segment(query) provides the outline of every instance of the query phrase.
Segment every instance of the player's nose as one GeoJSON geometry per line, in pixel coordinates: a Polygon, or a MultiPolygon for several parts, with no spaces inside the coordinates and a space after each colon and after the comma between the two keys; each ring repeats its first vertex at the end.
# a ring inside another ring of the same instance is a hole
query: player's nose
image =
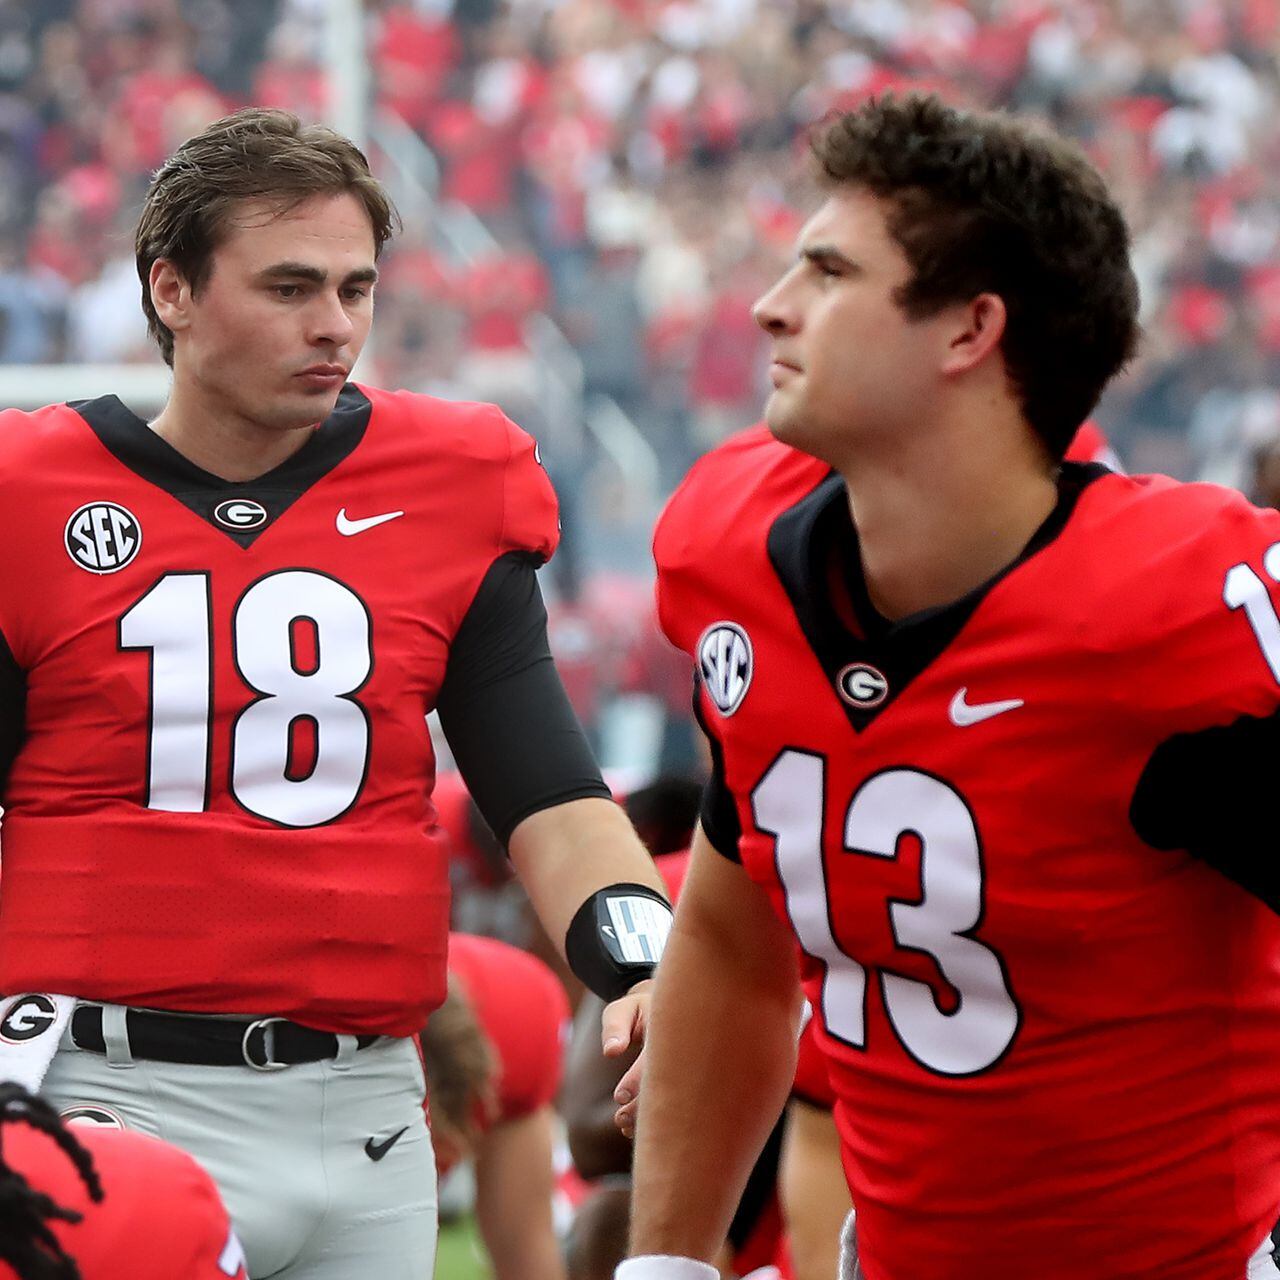
{"type": "Polygon", "coordinates": [[[315,344],[341,346],[350,342],[355,332],[354,321],[339,295],[335,292],[320,294],[309,313],[310,327],[309,339],[315,344]]]}
{"type": "Polygon", "coordinates": [[[794,306],[789,303],[787,291],[787,276],[783,276],[754,302],[751,310],[753,318],[760,327],[770,334],[778,334],[795,330],[796,325],[796,312],[794,306]]]}

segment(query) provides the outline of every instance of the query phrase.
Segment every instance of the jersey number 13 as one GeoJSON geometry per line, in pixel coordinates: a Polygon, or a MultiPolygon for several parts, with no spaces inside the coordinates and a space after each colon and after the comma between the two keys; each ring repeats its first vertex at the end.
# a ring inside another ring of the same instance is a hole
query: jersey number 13
{"type": "MultiPolygon", "coordinates": [[[[921,840],[920,900],[888,903],[892,932],[900,947],[930,954],[959,999],[951,1013],[940,1009],[929,983],[883,970],[878,973],[885,1011],[899,1042],[918,1063],[941,1076],[969,1076],[989,1069],[1006,1053],[1017,1033],[1021,1017],[1000,957],[974,935],[984,911],[981,848],[974,818],[961,795],[941,779],[914,769],[896,768],[869,777],[856,791],[845,814],[842,852],[836,856],[895,858],[899,837],[912,832],[921,840]]],[[[752,811],[757,828],[775,838],[777,870],[794,930],[803,949],[825,965],[821,1007],[829,1034],[856,1048],[865,1048],[867,969],[841,948],[835,937],[823,855],[827,762],[822,756],[789,748],[781,753],[751,793],[752,811]]]]}

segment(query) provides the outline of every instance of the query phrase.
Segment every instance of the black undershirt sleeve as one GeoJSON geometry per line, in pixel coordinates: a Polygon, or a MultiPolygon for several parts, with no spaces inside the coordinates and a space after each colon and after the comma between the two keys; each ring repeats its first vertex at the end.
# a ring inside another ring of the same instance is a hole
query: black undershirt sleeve
{"type": "Polygon", "coordinates": [[[516,826],[532,814],[564,802],[585,797],[611,797],[552,662],[547,637],[547,616],[537,581],[534,558],[521,552],[500,556],[489,569],[455,637],[437,704],[441,723],[461,774],[480,812],[504,847],[516,826]]]}
{"type": "Polygon", "coordinates": [[[741,827],[734,799],[725,779],[723,752],[719,741],[706,722],[701,708],[696,679],[693,703],[694,714],[707,739],[712,759],[712,768],[703,793],[699,818],[704,833],[715,850],[732,861],[740,863],[739,842],[741,835],[741,827]]]}
{"type": "Polygon", "coordinates": [[[25,676],[14,657],[4,636],[0,632],[0,804],[2,804],[9,770],[21,744],[25,719],[26,685],[25,676]]]}
{"type": "Polygon", "coordinates": [[[1244,716],[1228,725],[1173,736],[1157,748],[1140,777],[1130,807],[1130,819],[1138,835],[1152,847],[1163,850],[1183,849],[1219,870],[1280,914],[1280,850],[1277,846],[1276,776],[1280,763],[1280,713],[1264,717],[1244,716]]]}

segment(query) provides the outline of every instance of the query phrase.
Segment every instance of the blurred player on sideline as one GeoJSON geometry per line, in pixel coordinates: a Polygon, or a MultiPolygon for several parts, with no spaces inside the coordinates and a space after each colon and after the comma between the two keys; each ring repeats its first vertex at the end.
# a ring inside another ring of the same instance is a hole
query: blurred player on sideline
{"type": "MultiPolygon", "coordinates": [[[[831,1117],[834,1100],[811,1019],[801,1031],[796,1074],[786,1112],[771,1132],[749,1176],[716,1261],[723,1274],[742,1275],[776,1263],[787,1280],[830,1280],[834,1274],[841,1228],[850,1205],[842,1177],[829,1186],[832,1149],[836,1152],[835,1170],[839,1176],[838,1146],[831,1117]]],[[[612,1257],[608,1270],[625,1256],[629,1216],[620,1190],[632,1164],[631,1127],[621,1132],[614,1122],[613,1092],[623,1072],[631,1067],[635,1053],[611,1060],[602,1058],[595,1048],[602,1011],[599,1000],[588,996],[577,1010],[561,1102],[571,1150],[578,1173],[596,1186],[579,1210],[571,1233],[570,1262],[580,1261],[580,1270],[598,1274],[601,1262],[612,1257]]],[[[690,864],[688,851],[655,858],[672,901],[677,902],[690,864]]],[[[628,806],[639,831],[645,832],[628,797],[628,806]]]]}
{"type": "Polygon", "coordinates": [[[247,1280],[242,1250],[211,1178],[191,1157],[165,1142],[86,1119],[68,1127],[47,1103],[14,1084],[0,1085],[0,1280],[222,1280],[247,1280]]]}
{"type": "Polygon", "coordinates": [[[434,1161],[421,1105],[424,1080],[414,1037],[444,994],[448,912],[446,854],[431,801],[435,764],[425,715],[436,707],[469,788],[523,881],[544,926],[581,979],[613,1004],[604,1036],[619,1050],[642,1028],[650,975],[670,917],[649,860],[605,786],[554,674],[535,569],[557,546],[556,502],[533,441],[495,408],[358,386],[347,379],[370,331],[378,257],[396,217],[361,153],[346,138],[283,113],[249,108],[217,122],[182,145],[153,178],[135,238],[144,312],[174,378],[166,407],[148,424],[113,396],[0,417],[0,769],[5,873],[0,898],[0,990],[17,997],[0,1005],[0,1060],[21,1058],[58,1106],[105,1105],[139,1131],[163,1134],[197,1156],[219,1184],[256,1275],[309,1280],[423,1280],[435,1251],[434,1161]]]}
{"type": "Polygon", "coordinates": [[[1275,1275],[1267,1237],[1280,1205],[1280,874],[1268,840],[1280,743],[1280,519],[1226,490],[1061,461],[1071,438],[1137,344],[1137,293],[1123,218],[1098,175],[1073,146],[1003,115],[955,112],[931,96],[877,100],[819,126],[811,139],[826,197],[800,232],[797,260],[755,306],[774,347],[766,431],[747,432],[698,463],[663,515],[655,537],[661,621],[699,666],[698,708],[716,763],[655,1005],[637,1134],[633,1251],[618,1280],[705,1278],[751,1161],[794,1074],[798,979],[819,1016],[856,1220],[841,1273],[871,1280],[1131,1280],[1232,1280],[1275,1275]]]}
{"type": "Polygon", "coordinates": [[[553,1150],[557,1129],[554,1102],[560,1081],[569,1012],[568,999],[556,975],[535,957],[500,940],[452,932],[449,938],[450,994],[430,1018],[422,1036],[433,1137],[441,1176],[466,1157],[474,1161],[476,1219],[497,1280],[564,1280],[565,1271],[553,1220],[555,1181],[553,1150]]]}

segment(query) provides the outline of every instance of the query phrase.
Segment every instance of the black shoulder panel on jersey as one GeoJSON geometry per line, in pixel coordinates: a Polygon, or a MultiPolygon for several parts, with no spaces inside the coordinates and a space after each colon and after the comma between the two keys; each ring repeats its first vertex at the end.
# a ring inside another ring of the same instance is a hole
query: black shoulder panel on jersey
{"type": "Polygon", "coordinates": [[[26,696],[26,677],[13,655],[5,636],[0,632],[0,801],[3,800],[5,783],[11,766],[21,744],[24,731],[26,696]]]}
{"type": "Polygon", "coordinates": [[[704,718],[697,690],[700,677],[695,674],[695,687],[693,703],[694,714],[707,739],[712,759],[712,770],[703,791],[699,818],[704,833],[715,850],[732,861],[740,862],[739,842],[741,837],[741,825],[734,799],[725,779],[723,749],[704,718]]]}
{"type": "Polygon", "coordinates": [[[1280,913],[1280,856],[1275,847],[1275,775],[1280,753],[1280,713],[1265,717],[1244,716],[1228,725],[1173,736],[1156,749],[1139,779],[1130,807],[1130,819],[1137,834],[1152,847],[1163,850],[1184,850],[1216,868],[1280,913]]]}
{"type": "Polygon", "coordinates": [[[532,814],[573,799],[611,796],[566,696],[551,657],[547,637],[547,618],[530,553],[515,552],[499,557],[489,569],[455,637],[438,701],[441,723],[460,770],[477,807],[504,847],[516,826],[532,814]]]}
{"type": "Polygon", "coordinates": [[[243,547],[248,547],[301,495],[345,460],[362,440],[373,410],[368,397],[354,384],[346,384],[340,392],[333,412],[313,431],[310,439],[289,458],[263,475],[247,481],[229,481],[208,472],[181,454],[114,396],[69,403],[116,459],[143,479],[169,493],[189,509],[243,547]],[[262,506],[266,518],[252,528],[235,528],[215,519],[214,512],[235,499],[262,506]]]}
{"type": "Polygon", "coordinates": [[[851,665],[868,665],[884,678],[886,688],[880,700],[863,708],[844,698],[837,700],[855,733],[861,733],[890,707],[895,699],[947,649],[991,590],[1018,566],[1056,539],[1066,526],[1083,491],[1095,481],[1112,473],[1104,465],[1064,463],[1058,472],[1058,502],[1016,558],[988,580],[950,604],[924,610],[891,623],[875,609],[864,581],[857,533],[851,521],[846,485],[835,471],[797,503],[778,516],[769,530],[767,545],[770,561],[790,600],[804,637],[829,678],[831,689],[839,689],[842,672],[851,665]],[[842,563],[850,600],[862,633],[855,635],[846,627],[832,601],[828,581],[833,551],[842,563]]]}

